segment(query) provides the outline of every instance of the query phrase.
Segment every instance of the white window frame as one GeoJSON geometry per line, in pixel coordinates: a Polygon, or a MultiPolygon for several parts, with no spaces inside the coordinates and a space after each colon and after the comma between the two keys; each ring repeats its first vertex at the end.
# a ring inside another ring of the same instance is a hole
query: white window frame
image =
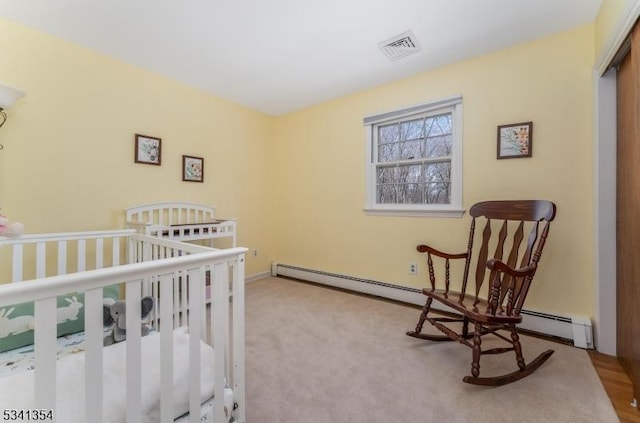
{"type": "Polygon", "coordinates": [[[463,186],[462,171],[462,146],[462,96],[455,96],[402,109],[369,116],[364,118],[366,145],[366,204],[363,210],[366,214],[393,216],[433,217],[461,217],[464,212],[462,204],[462,190],[463,186]],[[374,160],[376,147],[375,143],[377,138],[375,134],[377,126],[395,121],[412,119],[419,115],[444,113],[451,112],[452,118],[451,190],[451,204],[382,204],[376,202],[376,170],[377,164],[374,160]]]}

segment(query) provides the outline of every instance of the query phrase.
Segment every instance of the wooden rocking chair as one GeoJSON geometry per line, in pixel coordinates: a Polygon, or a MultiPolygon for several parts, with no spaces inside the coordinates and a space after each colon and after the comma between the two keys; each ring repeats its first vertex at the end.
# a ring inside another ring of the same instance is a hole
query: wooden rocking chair
{"type": "Polygon", "coordinates": [[[552,354],[553,350],[545,351],[527,365],[524,360],[516,326],[522,321],[521,311],[539,262],[549,229],[550,223],[555,218],[556,206],[552,202],[536,200],[517,201],[488,201],[475,204],[469,209],[472,219],[466,252],[453,254],[445,253],[426,245],[419,245],[416,250],[426,254],[431,287],[422,291],[427,298],[415,330],[406,333],[410,336],[433,341],[457,341],[471,348],[473,352],[471,375],[464,377],[463,381],[472,384],[497,386],[511,383],[529,375],[544,363],[552,354]],[[515,351],[518,370],[505,375],[493,377],[479,377],[481,355],[505,353],[515,351]],[[468,277],[472,262],[472,251],[476,222],[487,219],[481,234],[482,244],[476,258],[475,289],[468,289],[468,277]],[[450,260],[464,259],[464,268],[460,290],[450,289],[450,260]],[[482,350],[481,336],[492,334],[509,343],[510,347],[482,350]],[[434,300],[454,310],[457,317],[433,317],[429,315],[431,305],[434,300]],[[432,255],[444,260],[444,286],[436,287],[436,279],[432,255]],[[432,335],[421,332],[426,320],[447,336],[432,335]],[[519,259],[520,245],[529,226],[531,226],[524,251],[519,259]],[[491,224],[494,219],[499,222],[499,230],[493,238],[491,224]],[[460,333],[451,328],[453,322],[463,324],[460,333]],[[488,273],[488,281],[485,294],[481,295],[486,273],[488,273]],[[512,242],[507,258],[503,262],[503,254],[512,242]],[[510,339],[502,335],[499,330],[510,331],[510,339]],[[469,332],[469,322],[474,326],[473,334],[469,332]],[[494,251],[493,257],[487,260],[490,249],[494,251]],[[512,236],[507,236],[510,229],[516,229],[512,236]]]}

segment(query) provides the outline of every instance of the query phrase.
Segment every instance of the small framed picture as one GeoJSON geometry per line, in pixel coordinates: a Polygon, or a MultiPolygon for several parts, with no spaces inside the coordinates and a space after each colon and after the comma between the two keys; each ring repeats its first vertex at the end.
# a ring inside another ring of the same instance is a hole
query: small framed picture
{"type": "Polygon", "coordinates": [[[203,182],[204,172],[204,158],[183,155],[182,178],[183,181],[198,182],[203,182]]]}
{"type": "Polygon", "coordinates": [[[159,138],[143,135],[135,134],[135,163],[139,163],[155,165],[161,165],[161,139],[159,138]]]}
{"type": "Polygon", "coordinates": [[[522,122],[524,123],[511,124],[498,126],[497,141],[497,159],[532,157],[532,132],[533,128],[532,122],[522,122]]]}

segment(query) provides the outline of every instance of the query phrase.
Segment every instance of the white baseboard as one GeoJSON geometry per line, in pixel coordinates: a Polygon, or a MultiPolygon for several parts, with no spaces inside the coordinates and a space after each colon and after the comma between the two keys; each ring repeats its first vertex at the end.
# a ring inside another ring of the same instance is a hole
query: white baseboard
{"type": "MultiPolygon", "coordinates": [[[[271,276],[284,276],[358,292],[415,305],[424,305],[425,298],[418,288],[410,288],[383,282],[337,274],[273,262],[271,270],[271,276]]],[[[591,319],[581,316],[563,316],[528,310],[522,310],[523,320],[521,328],[556,338],[572,341],[577,348],[593,349],[593,340],[591,319]]],[[[447,312],[454,312],[454,310],[441,305],[437,306],[434,304],[432,308],[447,312]]]]}
{"type": "Polygon", "coordinates": [[[268,271],[263,271],[265,272],[256,273],[245,277],[245,283],[251,282],[266,278],[270,276],[272,274],[268,271]]]}

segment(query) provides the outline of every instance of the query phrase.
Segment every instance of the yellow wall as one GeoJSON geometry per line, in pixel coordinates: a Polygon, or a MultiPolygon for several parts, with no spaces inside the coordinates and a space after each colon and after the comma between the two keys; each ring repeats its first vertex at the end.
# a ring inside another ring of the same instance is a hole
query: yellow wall
{"type": "Polygon", "coordinates": [[[527,308],[552,312],[593,315],[593,244],[592,119],[592,75],[594,26],[587,26],[449,66],[284,116],[277,120],[274,141],[278,157],[275,178],[275,213],[278,230],[276,257],[279,262],[415,287],[425,286],[424,277],[408,275],[408,262],[421,260],[414,246],[424,242],[452,251],[464,251],[469,218],[415,218],[369,216],[362,211],[365,201],[365,134],[362,122],[364,116],[459,94],[464,98],[464,203],[466,208],[481,199],[546,198],[556,202],[559,210],[527,308]],[[533,158],[496,161],[496,125],[533,120],[533,158]]]}
{"type": "Polygon", "coordinates": [[[270,117],[5,20],[0,20],[0,30],[9,41],[0,46],[0,80],[26,90],[27,96],[12,109],[0,135],[0,203],[5,213],[25,223],[29,232],[58,231],[114,228],[123,225],[122,209],[133,204],[164,200],[184,200],[216,205],[220,216],[239,217],[239,244],[260,250],[260,257],[248,260],[247,275],[268,271],[270,260],[414,287],[424,286],[423,278],[408,275],[408,262],[420,260],[414,245],[425,241],[453,251],[463,247],[469,219],[380,217],[364,215],[365,138],[362,117],[461,93],[464,99],[464,207],[484,199],[541,197],[556,201],[559,211],[528,306],[541,311],[593,315],[592,202],[592,73],[595,32],[594,24],[446,67],[277,118],[270,117]],[[533,158],[496,161],[496,125],[533,120],[534,124],[533,158]],[[162,167],[133,164],[133,134],[137,132],[163,138],[162,167]],[[180,181],[181,154],[205,157],[205,183],[199,184],[180,181]]]}
{"type": "Polygon", "coordinates": [[[125,207],[152,201],[176,200],[193,201],[216,206],[219,217],[238,217],[239,245],[260,249],[259,258],[247,260],[247,276],[268,269],[273,250],[269,206],[271,195],[269,144],[272,118],[151,73],[0,18],[0,32],[5,40],[0,47],[0,80],[24,90],[27,95],[8,111],[9,119],[0,132],[0,142],[5,148],[0,153],[0,205],[9,217],[23,222],[30,233],[123,228],[125,207]],[[134,133],[139,133],[162,138],[162,166],[134,164],[134,133]],[[204,157],[205,183],[181,182],[181,158],[183,154],[204,157]]]}

